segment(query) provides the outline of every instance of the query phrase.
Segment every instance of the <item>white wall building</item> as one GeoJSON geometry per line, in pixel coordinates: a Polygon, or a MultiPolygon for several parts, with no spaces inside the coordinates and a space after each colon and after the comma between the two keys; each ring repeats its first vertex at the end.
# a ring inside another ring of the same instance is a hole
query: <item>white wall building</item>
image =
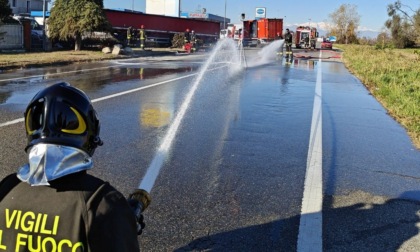
{"type": "MultiPolygon", "coordinates": [[[[30,14],[32,10],[33,11],[42,11],[43,9],[43,0],[9,0],[9,4],[12,10],[13,14],[30,14]]],[[[50,3],[50,0],[45,1],[50,3]]]]}
{"type": "Polygon", "coordinates": [[[148,14],[152,14],[163,15],[168,16],[179,17],[180,13],[180,0],[146,0],[146,13],[148,14]]]}

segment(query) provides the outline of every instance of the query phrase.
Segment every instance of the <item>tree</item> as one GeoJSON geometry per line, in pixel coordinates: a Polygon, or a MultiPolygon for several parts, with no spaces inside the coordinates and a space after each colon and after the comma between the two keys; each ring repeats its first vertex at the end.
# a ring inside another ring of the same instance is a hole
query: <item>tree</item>
{"type": "Polygon", "coordinates": [[[398,15],[393,15],[392,18],[386,21],[385,26],[390,30],[394,46],[398,48],[405,48],[414,45],[414,41],[412,37],[412,33],[409,25],[402,17],[398,15]]]}
{"type": "Polygon", "coordinates": [[[4,22],[7,19],[12,15],[12,9],[11,9],[9,4],[9,0],[0,0],[0,23],[4,22]]]}
{"type": "Polygon", "coordinates": [[[355,44],[359,43],[358,38],[356,33],[357,29],[357,25],[352,21],[350,21],[347,27],[346,34],[346,43],[350,43],[355,44]]]}
{"type": "Polygon", "coordinates": [[[393,47],[392,39],[390,36],[389,32],[388,32],[384,30],[380,33],[379,33],[376,39],[376,48],[379,49],[383,49],[393,47]]]}
{"type": "Polygon", "coordinates": [[[420,44],[420,9],[418,10],[417,10],[413,17],[415,34],[416,34],[417,38],[416,39],[417,44],[420,44]]]}
{"type": "Polygon", "coordinates": [[[348,44],[350,42],[357,42],[357,35],[356,31],[360,23],[360,16],[357,11],[357,6],[348,4],[342,4],[337,10],[330,14],[330,18],[332,19],[333,27],[330,33],[333,35],[337,36],[337,42],[342,43],[348,44]]]}
{"type": "Polygon", "coordinates": [[[82,44],[82,35],[96,31],[110,31],[111,27],[103,10],[103,0],[56,0],[51,10],[50,16],[48,20],[48,30],[49,34],[52,39],[58,39],[66,41],[73,38],[75,42],[75,51],[80,51],[82,44]]]}
{"type": "Polygon", "coordinates": [[[390,19],[386,21],[385,26],[392,31],[392,37],[394,42],[397,47],[408,47],[413,46],[416,42],[420,44],[420,9],[414,10],[409,6],[402,4],[400,0],[388,5],[388,15],[390,19]],[[404,29],[401,31],[397,31],[397,29],[404,29]]]}
{"type": "Polygon", "coordinates": [[[415,12],[409,7],[403,4],[398,0],[393,4],[389,4],[387,8],[389,18],[384,25],[390,30],[393,42],[396,48],[404,48],[413,46],[420,36],[420,11],[415,12]],[[412,17],[409,13],[409,11],[415,14],[412,17]]]}

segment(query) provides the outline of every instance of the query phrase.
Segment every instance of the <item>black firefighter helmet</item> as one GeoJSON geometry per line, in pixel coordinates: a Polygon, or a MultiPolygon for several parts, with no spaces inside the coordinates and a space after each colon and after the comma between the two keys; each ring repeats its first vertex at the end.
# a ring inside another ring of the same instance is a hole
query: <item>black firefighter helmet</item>
{"type": "Polygon", "coordinates": [[[28,144],[24,151],[26,151],[35,144],[42,143],[54,144],[68,146],[80,149],[92,156],[97,146],[102,145],[102,142],[99,137],[100,125],[96,112],[93,107],[89,98],[83,91],[71,86],[67,83],[63,82],[48,87],[42,90],[35,95],[28,105],[24,114],[25,118],[25,126],[28,140],[28,144]]]}

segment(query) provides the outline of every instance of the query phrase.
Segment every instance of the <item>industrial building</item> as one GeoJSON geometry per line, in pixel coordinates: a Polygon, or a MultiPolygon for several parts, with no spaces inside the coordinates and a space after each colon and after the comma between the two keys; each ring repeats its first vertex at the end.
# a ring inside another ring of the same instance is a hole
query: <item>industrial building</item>
{"type": "MultiPolygon", "coordinates": [[[[29,14],[33,11],[41,11],[43,10],[43,6],[44,0],[9,0],[9,4],[11,8],[14,15],[29,14]]],[[[48,0],[44,2],[50,2],[50,0],[48,0]]]]}
{"type": "Polygon", "coordinates": [[[204,8],[198,11],[194,11],[190,12],[185,11],[181,12],[181,6],[182,0],[146,0],[146,5],[145,12],[148,14],[153,14],[169,16],[201,20],[213,21],[221,23],[221,29],[229,23],[230,23],[230,19],[216,15],[211,14],[206,12],[206,9],[204,8]]]}

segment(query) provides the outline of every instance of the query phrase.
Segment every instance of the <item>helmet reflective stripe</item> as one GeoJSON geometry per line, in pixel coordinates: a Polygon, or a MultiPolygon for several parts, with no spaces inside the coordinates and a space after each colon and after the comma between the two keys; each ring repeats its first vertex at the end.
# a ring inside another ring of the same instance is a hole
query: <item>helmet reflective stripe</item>
{"type": "Polygon", "coordinates": [[[32,129],[29,125],[29,120],[31,115],[32,109],[29,109],[27,114],[26,116],[25,125],[27,133],[28,134],[30,135],[34,133],[35,131],[35,129],[32,129]]]}
{"type": "MultiPolygon", "coordinates": [[[[70,134],[81,134],[85,132],[87,128],[86,123],[84,119],[80,113],[74,108],[70,106],[70,109],[74,114],[76,121],[71,119],[69,115],[65,116],[64,120],[68,121],[66,125],[62,125],[62,122],[59,121],[57,117],[63,117],[62,113],[54,116],[54,123],[62,132],[70,134]],[[78,126],[74,129],[75,124],[78,126]]],[[[25,125],[27,134],[31,135],[37,130],[43,128],[43,115],[32,111],[34,109],[30,108],[26,116],[26,121],[25,125]],[[38,120],[40,121],[34,121],[34,119],[38,120]]]]}
{"type": "Polygon", "coordinates": [[[71,107],[70,108],[75,114],[77,118],[78,126],[76,129],[61,129],[61,131],[66,133],[73,134],[81,134],[85,132],[86,130],[86,125],[85,121],[78,111],[75,109],[71,107]]]}
{"type": "Polygon", "coordinates": [[[25,121],[25,125],[27,133],[28,134],[32,134],[43,127],[44,121],[44,116],[43,118],[44,110],[44,104],[45,100],[44,99],[40,99],[35,103],[33,103],[32,107],[28,109],[28,111],[26,114],[25,121]]]}

